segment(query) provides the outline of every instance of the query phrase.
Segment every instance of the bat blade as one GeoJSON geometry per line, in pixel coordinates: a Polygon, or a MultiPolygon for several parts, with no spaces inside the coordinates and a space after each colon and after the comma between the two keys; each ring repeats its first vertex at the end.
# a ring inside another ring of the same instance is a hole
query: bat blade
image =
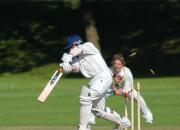
{"type": "Polygon", "coordinates": [[[54,74],[53,75],[50,80],[44,88],[38,97],[37,100],[42,103],[46,101],[47,98],[57,83],[61,77],[63,73],[57,70],[56,70],[54,74]]]}
{"type": "Polygon", "coordinates": [[[129,57],[133,57],[138,53],[134,52],[130,54],[129,57]]]}
{"type": "Polygon", "coordinates": [[[155,76],[156,75],[153,69],[149,68],[151,69],[149,69],[151,73],[155,76]]]}

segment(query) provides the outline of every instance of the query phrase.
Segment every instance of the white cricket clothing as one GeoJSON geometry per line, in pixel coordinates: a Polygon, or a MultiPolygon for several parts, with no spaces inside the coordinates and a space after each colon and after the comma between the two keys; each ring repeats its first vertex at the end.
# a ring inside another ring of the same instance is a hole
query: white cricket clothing
{"type": "Polygon", "coordinates": [[[62,66],[65,73],[68,73],[72,71],[72,69],[71,65],[67,62],[62,62],[64,63],[60,63],[60,66],[62,66]]]}
{"type": "MultiPolygon", "coordinates": [[[[101,55],[98,49],[90,42],[86,42],[86,43],[79,45],[76,47],[71,49],[70,51],[70,55],[72,55],[72,61],[71,66],[75,66],[77,68],[75,72],[80,71],[85,77],[90,79],[89,83],[88,84],[88,88],[84,87],[81,92],[80,101],[80,125],[79,130],[86,130],[88,125],[91,113],[91,110],[95,109],[99,112],[106,113],[105,110],[105,96],[107,92],[107,90],[111,88],[110,87],[112,82],[112,77],[109,69],[101,55]],[[92,102],[92,106],[91,108],[91,104],[92,102]]],[[[109,116],[113,118],[105,118],[111,121],[120,125],[121,121],[120,117],[114,121],[113,115],[109,114],[111,115],[109,116]]],[[[72,67],[72,71],[74,71],[73,69],[72,67]]]]}
{"type": "Polygon", "coordinates": [[[78,69],[79,67],[80,72],[87,78],[92,78],[97,75],[103,72],[105,72],[109,71],[109,70],[105,62],[100,53],[91,42],[87,42],[74,48],[70,50],[70,55],[72,55],[73,59],[72,59],[78,69]],[[74,62],[74,60],[75,60],[77,61],[74,62]]]}
{"type": "MultiPolygon", "coordinates": [[[[129,68],[128,68],[124,66],[118,74],[119,75],[122,77],[123,77],[122,80],[119,85],[120,85],[121,88],[122,86],[123,92],[124,93],[128,92],[129,93],[128,96],[130,99],[132,94],[134,94],[133,95],[134,100],[138,101],[137,100],[137,92],[134,88],[133,90],[133,93],[132,93],[131,88],[132,86],[133,88],[133,76],[129,68]]],[[[142,96],[140,94],[140,100],[141,104],[140,107],[142,114],[142,116],[147,120],[145,121],[149,122],[153,120],[153,116],[150,110],[146,104],[146,103],[142,96]]],[[[113,88],[110,88],[107,93],[106,96],[107,97],[112,96],[114,95],[114,91],[113,88]]],[[[110,67],[111,75],[114,76],[112,75],[117,74],[113,69],[113,67],[110,67]]]]}
{"type": "MultiPolygon", "coordinates": [[[[122,67],[120,72],[118,73],[117,74],[118,75],[122,77],[122,80],[119,84],[119,86],[123,88],[123,93],[127,92],[127,93],[131,91],[131,88],[133,88],[133,76],[129,68],[128,68],[124,66],[125,67],[122,67]]],[[[112,77],[115,73],[116,75],[116,72],[114,71],[113,67],[108,68],[110,69],[112,77]]]]}
{"type": "Polygon", "coordinates": [[[61,59],[63,62],[72,62],[72,55],[65,53],[64,53],[61,59]]]}

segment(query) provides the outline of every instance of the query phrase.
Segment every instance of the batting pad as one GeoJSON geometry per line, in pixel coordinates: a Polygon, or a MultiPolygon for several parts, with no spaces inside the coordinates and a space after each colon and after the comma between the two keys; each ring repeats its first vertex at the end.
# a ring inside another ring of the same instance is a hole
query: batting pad
{"type": "Polygon", "coordinates": [[[92,101],[91,101],[89,88],[88,88],[84,86],[81,88],[80,103],[80,125],[79,130],[81,129],[82,130],[86,130],[86,129],[88,125],[91,113],[92,105],[92,101]]]}

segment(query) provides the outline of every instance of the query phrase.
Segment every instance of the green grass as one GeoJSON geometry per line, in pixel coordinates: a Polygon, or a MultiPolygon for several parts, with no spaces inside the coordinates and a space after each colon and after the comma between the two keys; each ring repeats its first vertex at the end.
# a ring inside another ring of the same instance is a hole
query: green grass
{"type": "MultiPolygon", "coordinates": [[[[18,74],[4,74],[0,76],[0,129],[7,130],[15,129],[24,130],[36,129],[40,130],[45,128],[48,130],[52,129],[54,130],[58,129],[63,130],[69,129],[67,130],[75,129],[74,125],[75,126],[78,122],[78,116],[79,108],[78,104],[79,100],[80,86],[89,82],[85,79],[81,78],[63,78],[59,81],[57,85],[50,95],[45,103],[39,103],[36,99],[39,94],[48,81],[51,76],[54,72],[57,66],[55,65],[49,65],[39,68],[35,68],[29,72],[18,74]],[[63,126],[74,126],[71,128],[63,128],[63,126]]],[[[153,78],[135,79],[135,85],[138,80],[141,84],[141,94],[145,99],[148,105],[151,109],[154,115],[154,125],[146,125],[142,118],[142,128],[154,129],[158,128],[160,129],[167,128],[168,130],[172,128],[177,130],[180,129],[180,77],[174,77],[166,78],[153,78]]],[[[124,110],[123,104],[124,102],[122,97],[118,96],[114,96],[107,99],[107,105],[119,112],[123,114],[124,110]]],[[[97,126],[107,126],[108,129],[112,124],[106,121],[97,118],[97,126]]],[[[101,128],[97,128],[100,130],[101,128]]],[[[102,129],[107,130],[103,128],[102,129]]]]}
{"type": "MultiPolygon", "coordinates": [[[[3,125],[1,128],[0,126],[0,130],[76,130],[77,127],[75,126],[6,126],[4,127],[3,125]]],[[[152,127],[154,128],[146,127],[147,128],[143,127],[140,129],[145,130],[179,130],[179,127],[152,127]]],[[[93,125],[92,130],[110,130],[113,128],[110,126],[94,126],[93,125]]],[[[130,130],[129,128],[128,130],[130,130]]]]}

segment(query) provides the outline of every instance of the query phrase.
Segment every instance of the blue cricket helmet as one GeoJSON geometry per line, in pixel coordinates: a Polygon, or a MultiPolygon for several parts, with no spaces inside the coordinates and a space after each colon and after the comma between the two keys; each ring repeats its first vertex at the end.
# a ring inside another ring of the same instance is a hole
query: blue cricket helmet
{"type": "Polygon", "coordinates": [[[77,34],[74,34],[67,37],[67,46],[64,48],[67,49],[71,48],[73,44],[75,44],[79,45],[82,41],[81,37],[77,34]]]}

